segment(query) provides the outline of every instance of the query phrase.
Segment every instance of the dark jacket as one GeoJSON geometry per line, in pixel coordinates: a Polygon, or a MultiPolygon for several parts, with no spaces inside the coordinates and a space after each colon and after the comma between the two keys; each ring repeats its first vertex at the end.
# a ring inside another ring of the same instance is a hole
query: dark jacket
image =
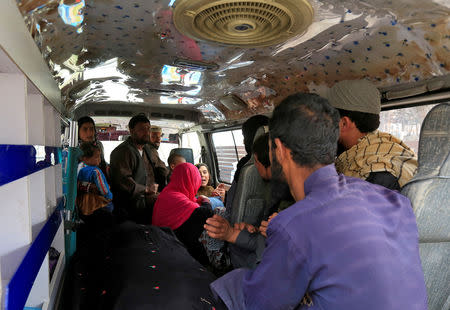
{"type": "Polygon", "coordinates": [[[157,149],[151,144],[150,143],[145,146],[149,148],[148,149],[149,154],[151,154],[151,157],[154,163],[155,175],[155,183],[159,184],[159,186],[158,191],[161,192],[168,183],[169,178],[168,177],[169,173],[169,169],[168,169],[163,161],[159,158],[159,154],[157,149]]]}
{"type": "Polygon", "coordinates": [[[145,145],[143,149],[144,154],[152,165],[153,173],[148,175],[142,158],[137,148],[130,137],[113,150],[111,154],[110,167],[111,181],[111,185],[114,196],[114,203],[117,208],[127,210],[149,208],[146,204],[145,193],[146,185],[153,183],[158,179],[165,179],[167,172],[165,165],[159,158],[158,154],[155,149],[145,145]]]}

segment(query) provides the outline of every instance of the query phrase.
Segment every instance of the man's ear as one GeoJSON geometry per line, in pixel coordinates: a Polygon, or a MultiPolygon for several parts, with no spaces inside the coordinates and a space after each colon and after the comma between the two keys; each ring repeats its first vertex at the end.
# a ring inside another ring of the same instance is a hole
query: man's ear
{"type": "Polygon", "coordinates": [[[255,162],[256,162],[260,163],[256,154],[257,153],[253,153],[254,158],[255,162]]]}
{"type": "Polygon", "coordinates": [[[275,138],[274,142],[275,142],[276,147],[275,152],[278,162],[282,162],[285,160],[287,160],[287,156],[288,154],[287,149],[284,145],[279,138],[275,138]]]}
{"type": "Polygon", "coordinates": [[[345,116],[344,116],[340,119],[339,126],[341,132],[346,132],[354,128],[355,128],[356,125],[355,124],[349,117],[345,116]]]}

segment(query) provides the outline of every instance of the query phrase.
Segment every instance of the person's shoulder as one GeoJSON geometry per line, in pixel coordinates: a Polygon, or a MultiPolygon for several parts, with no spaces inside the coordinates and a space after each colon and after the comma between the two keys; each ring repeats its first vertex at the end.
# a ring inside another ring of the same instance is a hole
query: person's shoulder
{"type": "Polygon", "coordinates": [[[157,149],[152,145],[148,143],[144,145],[144,149],[146,149],[149,155],[153,157],[154,158],[158,158],[159,160],[159,154],[157,149]]]}
{"type": "Polygon", "coordinates": [[[103,148],[103,144],[100,140],[96,140],[95,142],[99,148],[103,149],[104,147],[103,148]]]}
{"type": "Polygon", "coordinates": [[[365,198],[372,193],[379,194],[386,194],[386,191],[397,193],[384,187],[380,185],[372,183],[362,179],[341,174],[339,174],[339,181],[337,185],[339,188],[339,196],[349,196],[349,199],[351,199],[353,195],[355,199],[365,198]],[[356,192],[360,193],[360,195],[355,195],[356,192]]]}
{"type": "Polygon", "coordinates": [[[126,141],[124,141],[120,144],[111,152],[111,156],[119,156],[122,154],[131,153],[131,145],[127,139],[126,141]]]}
{"type": "Polygon", "coordinates": [[[147,151],[149,155],[154,156],[158,156],[159,158],[158,151],[154,146],[153,147],[150,143],[146,143],[148,144],[145,144],[143,148],[147,151]]]}
{"type": "Polygon", "coordinates": [[[80,175],[84,175],[86,177],[90,177],[92,175],[97,173],[97,170],[101,170],[99,168],[95,166],[85,165],[80,169],[79,174],[80,175]]]}
{"type": "Polygon", "coordinates": [[[347,176],[342,176],[343,183],[345,187],[340,188],[340,194],[336,199],[345,199],[348,205],[353,203],[358,204],[363,204],[363,207],[370,208],[377,205],[392,206],[402,206],[412,208],[409,199],[396,190],[390,189],[378,184],[371,183],[361,179],[347,176]]]}
{"type": "Polygon", "coordinates": [[[93,170],[92,168],[92,171],[99,175],[104,176],[104,175],[101,169],[97,166],[92,166],[93,170]]]}
{"type": "Polygon", "coordinates": [[[84,164],[82,165],[80,164],[78,168],[79,174],[85,173],[90,170],[89,168],[90,166],[84,164]]]}
{"type": "Polygon", "coordinates": [[[308,198],[306,197],[305,199],[294,203],[287,208],[280,211],[276,217],[271,221],[271,225],[278,230],[291,230],[299,225],[299,221],[302,222],[308,219],[310,211],[310,208],[308,208],[308,198]]]}

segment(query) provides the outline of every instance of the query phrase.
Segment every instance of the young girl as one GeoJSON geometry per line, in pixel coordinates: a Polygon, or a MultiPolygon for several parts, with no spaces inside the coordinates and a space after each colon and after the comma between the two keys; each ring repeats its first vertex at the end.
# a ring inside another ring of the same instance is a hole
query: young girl
{"type": "Polygon", "coordinates": [[[101,161],[101,151],[99,147],[92,142],[86,142],[81,144],[80,148],[83,153],[78,169],[78,182],[77,203],[80,210],[83,215],[90,215],[98,209],[102,208],[108,212],[112,212],[113,208],[112,200],[113,196],[105,177],[105,176],[98,166],[101,161]],[[92,194],[100,196],[95,199],[86,199],[85,195],[94,195],[92,194]]]}
{"type": "Polygon", "coordinates": [[[211,185],[211,181],[209,169],[207,165],[203,163],[200,163],[196,165],[201,175],[201,181],[202,181],[200,189],[198,191],[197,196],[204,195],[202,196],[211,197],[219,197],[223,202],[223,200],[225,196],[225,185],[222,183],[219,184],[215,190],[211,185]]]}

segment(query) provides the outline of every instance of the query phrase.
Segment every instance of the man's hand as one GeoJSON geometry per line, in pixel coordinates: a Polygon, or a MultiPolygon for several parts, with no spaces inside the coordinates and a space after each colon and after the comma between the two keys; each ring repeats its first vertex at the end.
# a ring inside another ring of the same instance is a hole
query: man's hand
{"type": "Polygon", "coordinates": [[[224,218],[218,215],[214,215],[214,216],[207,219],[204,227],[210,237],[217,239],[223,240],[231,243],[235,243],[237,238],[240,232],[240,230],[233,228],[228,221],[224,218]]]}
{"type": "Polygon", "coordinates": [[[224,199],[226,190],[225,189],[225,185],[222,183],[221,182],[213,192],[212,191],[212,196],[220,197],[223,200],[224,199]]]}
{"type": "Polygon", "coordinates": [[[252,225],[247,223],[242,222],[240,223],[236,223],[234,224],[234,228],[240,231],[244,230],[245,229],[250,233],[254,233],[258,231],[258,229],[252,225]]]}
{"type": "Polygon", "coordinates": [[[259,226],[259,231],[263,236],[267,238],[267,234],[266,234],[268,226],[270,222],[274,217],[278,215],[278,213],[276,212],[269,216],[268,221],[262,221],[260,227],[259,226]]]}
{"type": "Polygon", "coordinates": [[[149,185],[151,186],[147,186],[146,185],[145,194],[152,195],[156,194],[158,191],[159,184],[153,183],[155,184],[149,185]]]}

